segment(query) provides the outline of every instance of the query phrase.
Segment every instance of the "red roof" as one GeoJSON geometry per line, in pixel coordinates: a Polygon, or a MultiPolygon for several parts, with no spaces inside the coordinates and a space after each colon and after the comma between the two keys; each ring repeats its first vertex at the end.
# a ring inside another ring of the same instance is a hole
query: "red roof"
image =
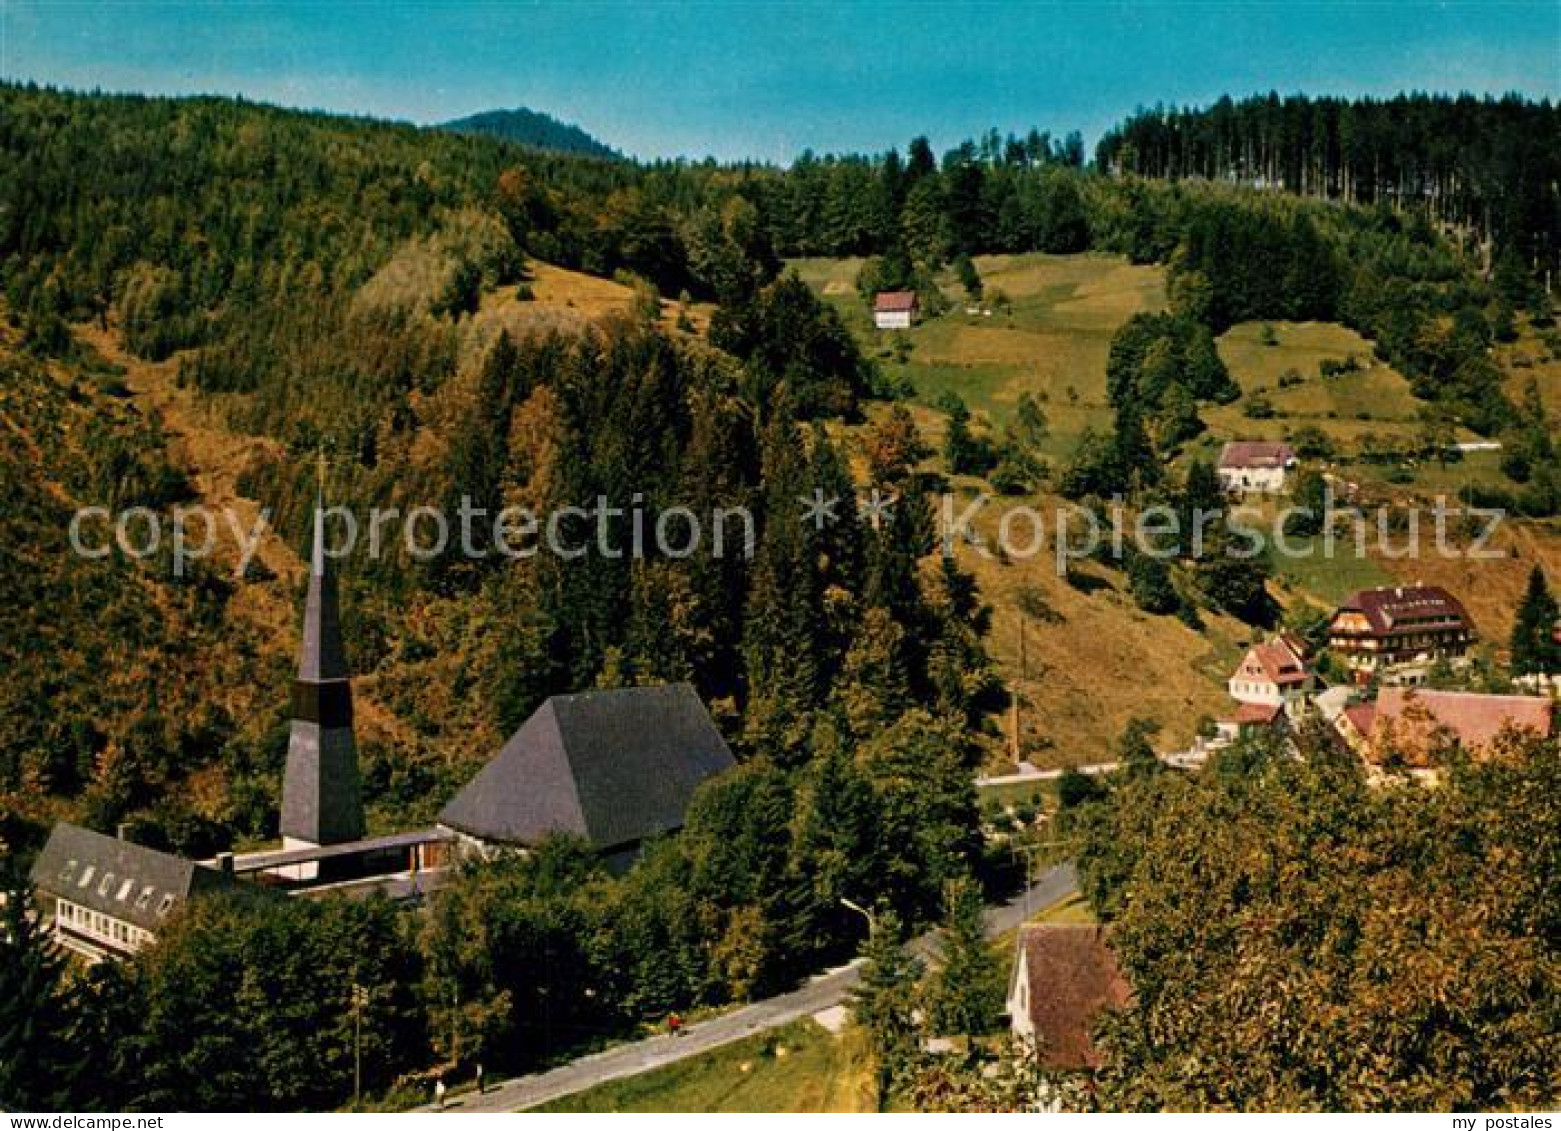
{"type": "Polygon", "coordinates": [[[1368,703],[1350,705],[1344,709],[1344,715],[1359,735],[1363,738],[1369,737],[1374,725],[1376,713],[1375,705],[1368,703]]]}
{"type": "Polygon", "coordinates": [[[1046,1067],[1069,1069],[1092,1067],[1100,1062],[1091,1038],[1092,1023],[1106,1009],[1126,1005],[1131,992],[1108,941],[1108,929],[1094,925],[1027,924],[1020,927],[1011,995],[1018,976],[1021,956],[1027,981],[1027,1009],[1046,1067]]]}
{"type": "Polygon", "coordinates": [[[1224,444],[1217,466],[1221,468],[1263,469],[1286,468],[1296,463],[1296,454],[1287,444],[1280,442],[1258,441],[1235,441],[1224,444]]]}
{"type": "Polygon", "coordinates": [[[1232,720],[1239,725],[1271,725],[1277,721],[1283,710],[1283,704],[1241,703],[1232,720]]]}
{"type": "Polygon", "coordinates": [[[1379,692],[1375,708],[1375,721],[1400,724],[1400,731],[1416,725],[1448,731],[1467,752],[1475,753],[1487,747],[1508,727],[1533,731],[1541,738],[1550,737],[1554,727],[1554,703],[1551,699],[1532,696],[1497,695],[1391,687],[1379,692]]]}
{"type": "Polygon", "coordinates": [[[917,294],[913,291],[891,291],[878,293],[875,297],[874,308],[875,313],[901,313],[914,311],[917,305],[917,294]]]}
{"type": "Polygon", "coordinates": [[[1462,604],[1441,586],[1404,586],[1375,588],[1357,591],[1340,606],[1340,611],[1354,611],[1365,615],[1374,633],[1387,634],[1395,631],[1418,630],[1439,627],[1468,627],[1468,617],[1462,604]]]}
{"type": "Polygon", "coordinates": [[[1304,662],[1285,638],[1281,637],[1256,645],[1247,652],[1242,664],[1244,670],[1260,670],[1268,681],[1280,687],[1306,682],[1308,675],[1304,662]]]}

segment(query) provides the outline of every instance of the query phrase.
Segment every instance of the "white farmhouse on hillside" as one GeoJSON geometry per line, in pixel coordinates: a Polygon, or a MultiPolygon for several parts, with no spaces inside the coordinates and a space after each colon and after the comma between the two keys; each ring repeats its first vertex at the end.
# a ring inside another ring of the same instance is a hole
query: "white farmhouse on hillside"
{"type": "Polygon", "coordinates": [[[916,293],[912,291],[879,292],[875,297],[874,306],[874,319],[875,327],[880,330],[909,329],[913,324],[918,308],[918,301],[916,293]]]}
{"type": "Polygon", "coordinates": [[[1255,441],[1236,441],[1225,444],[1216,469],[1220,485],[1229,493],[1261,493],[1278,494],[1285,490],[1289,473],[1297,465],[1297,457],[1289,446],[1281,442],[1255,441]]]}
{"type": "Polygon", "coordinates": [[[1241,703],[1268,706],[1283,706],[1290,714],[1311,689],[1313,681],[1301,648],[1292,638],[1282,634],[1270,641],[1259,643],[1250,648],[1227,682],[1231,697],[1241,703]]]}

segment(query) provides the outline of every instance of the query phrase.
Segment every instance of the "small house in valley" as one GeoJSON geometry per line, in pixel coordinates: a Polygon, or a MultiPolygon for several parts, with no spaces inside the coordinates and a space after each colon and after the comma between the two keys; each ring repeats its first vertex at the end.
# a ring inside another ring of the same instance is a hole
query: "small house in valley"
{"type": "Polygon", "coordinates": [[[1104,1011],[1127,1004],[1131,992],[1109,944],[1109,929],[1097,925],[1025,924],[1019,930],[1007,1001],[1012,1033],[1016,1040],[1033,1051],[1043,1066],[1064,1071],[1094,1068],[1100,1061],[1091,1036],[1094,1023],[1104,1011]]]}
{"type": "Polygon", "coordinates": [[[1506,736],[1547,738],[1555,733],[1555,702],[1548,697],[1487,694],[1399,687],[1382,688],[1375,701],[1348,706],[1334,722],[1340,735],[1371,767],[1426,772],[1435,770],[1440,754],[1456,746],[1475,759],[1487,757],[1506,736]]]}
{"type": "Polygon", "coordinates": [[[908,329],[913,325],[919,310],[918,297],[914,291],[891,291],[878,293],[875,297],[873,310],[875,327],[880,330],[908,329]]]}
{"type": "Polygon", "coordinates": [[[1297,464],[1297,456],[1286,443],[1263,441],[1232,441],[1223,446],[1216,469],[1218,480],[1225,491],[1232,494],[1280,494],[1286,489],[1290,475],[1297,464]]]}
{"type": "Polygon", "coordinates": [[[1293,637],[1281,635],[1269,641],[1257,644],[1249,649],[1228,681],[1229,694],[1239,703],[1266,706],[1280,706],[1291,712],[1303,701],[1313,685],[1313,677],[1303,653],[1303,649],[1293,637]]]}

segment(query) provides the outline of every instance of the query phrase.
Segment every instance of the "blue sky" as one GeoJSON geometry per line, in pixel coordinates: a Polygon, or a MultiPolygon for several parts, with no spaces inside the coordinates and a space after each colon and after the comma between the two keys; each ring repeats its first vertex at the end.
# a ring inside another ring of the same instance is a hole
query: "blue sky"
{"type": "Polygon", "coordinates": [[[237,94],[282,104],[432,122],[484,109],[526,105],[578,124],[633,155],[793,158],[801,149],[879,151],[925,131],[939,150],[985,129],[1082,129],[1089,140],[1139,105],[1201,103],[1221,95],[1265,91],[1386,95],[1408,89],[1561,95],[1561,0],[1502,3],[1291,3],[1263,2],[1101,3],[539,3],[205,2],[0,0],[0,75],[80,88],[237,94]]]}

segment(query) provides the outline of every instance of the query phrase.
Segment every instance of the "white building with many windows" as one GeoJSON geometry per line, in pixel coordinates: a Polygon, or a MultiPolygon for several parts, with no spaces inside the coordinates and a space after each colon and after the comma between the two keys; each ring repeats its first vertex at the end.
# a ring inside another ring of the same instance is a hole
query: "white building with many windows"
{"type": "Polygon", "coordinates": [[[31,873],[40,911],[58,943],[90,961],[130,956],[149,944],[172,913],[190,898],[229,886],[233,880],[223,871],[61,821],[55,826],[31,873]]]}

